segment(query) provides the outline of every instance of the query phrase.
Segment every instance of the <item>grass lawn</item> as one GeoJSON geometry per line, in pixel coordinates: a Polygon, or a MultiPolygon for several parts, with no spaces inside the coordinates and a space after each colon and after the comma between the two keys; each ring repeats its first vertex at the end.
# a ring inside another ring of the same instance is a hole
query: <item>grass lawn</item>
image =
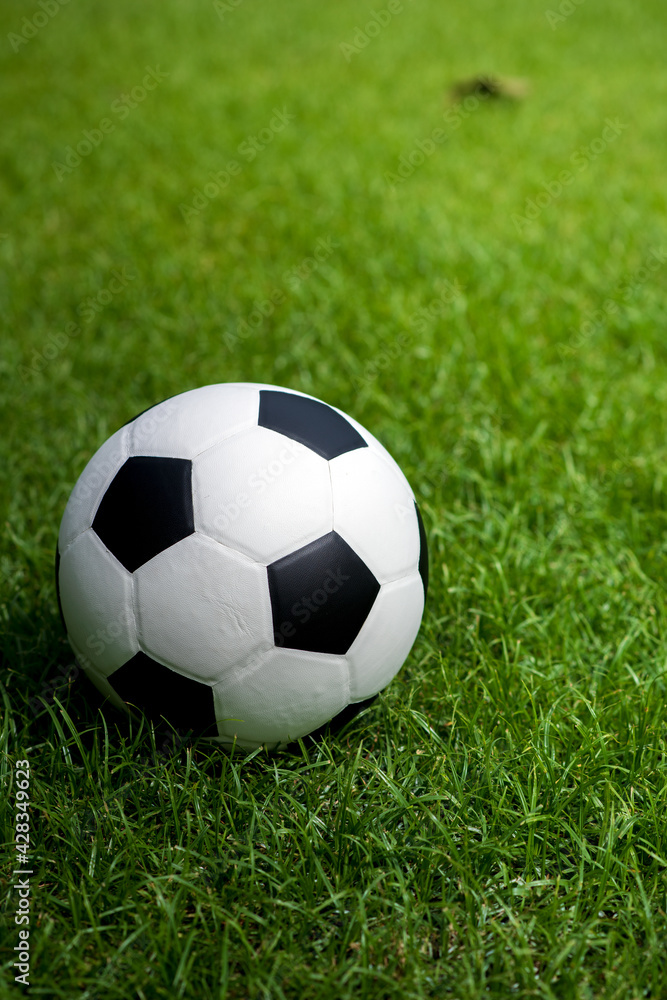
{"type": "Polygon", "coordinates": [[[665,6],[658,0],[563,3],[409,0],[367,3],[248,0],[113,2],[4,0],[0,38],[0,242],[2,478],[0,737],[2,874],[0,999],[24,994],[16,982],[15,764],[30,761],[30,995],[43,998],[301,1000],[452,997],[630,998],[667,996],[666,479],[667,309],[665,6]],[[377,700],[342,731],[291,753],[227,753],[204,744],[172,746],[150,728],[121,718],[73,667],[55,600],[53,558],[61,511],[87,459],[114,430],[146,406],[185,389],[220,381],[268,381],[310,393],[347,411],[375,433],[402,466],[419,500],[429,537],[431,583],[422,629],[405,667],[377,700]],[[531,94],[517,102],[472,97],[452,107],[444,99],[451,82],[485,71],[527,78],[531,94]]]}

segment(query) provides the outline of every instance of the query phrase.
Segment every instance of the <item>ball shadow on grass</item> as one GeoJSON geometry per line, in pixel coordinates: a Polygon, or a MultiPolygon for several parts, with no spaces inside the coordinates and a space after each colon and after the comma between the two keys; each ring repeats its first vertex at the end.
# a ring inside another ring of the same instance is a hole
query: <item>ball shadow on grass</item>
{"type": "MultiPolygon", "coordinates": [[[[132,745],[135,762],[149,764],[169,761],[178,756],[185,762],[188,749],[193,751],[202,763],[205,759],[215,768],[215,761],[231,757],[240,761],[252,754],[266,759],[267,754],[274,759],[282,756],[286,761],[318,749],[325,742],[332,738],[338,741],[363,711],[374,704],[378,698],[377,694],[358,703],[349,705],[322,726],[280,748],[263,747],[256,751],[220,744],[211,739],[212,734],[187,732],[173,727],[164,717],[152,718],[132,705],[132,714],[121,710],[106,699],[79,666],[77,676],[59,699],[78,731],[83,748],[90,750],[100,730],[100,716],[104,718],[110,732],[115,733],[119,745],[132,745]]],[[[43,711],[38,713],[30,728],[34,736],[46,737],[53,727],[47,704],[53,699],[47,699],[43,711]]]]}

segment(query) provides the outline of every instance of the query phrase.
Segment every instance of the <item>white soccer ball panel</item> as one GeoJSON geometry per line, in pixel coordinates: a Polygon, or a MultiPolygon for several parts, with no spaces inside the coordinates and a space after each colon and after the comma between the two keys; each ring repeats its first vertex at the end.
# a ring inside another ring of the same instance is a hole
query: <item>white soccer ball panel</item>
{"type": "Polygon", "coordinates": [[[109,552],[93,530],[89,529],[74,540],[61,556],[59,571],[60,598],[70,640],[83,654],[101,675],[108,675],[123,664],[139,650],[134,620],[132,576],[109,552]]]}
{"type": "Polygon", "coordinates": [[[267,564],[331,530],[332,518],[331,490],[328,463],[309,448],[272,430],[258,426],[223,442],[199,456],[193,463],[193,495],[195,527],[206,534],[260,562],[267,564]]]}
{"type": "Polygon", "coordinates": [[[231,383],[207,386],[186,392],[166,400],[144,412],[129,425],[132,454],[191,459],[220,441],[257,424],[259,393],[258,387],[231,383]]]}
{"type": "Polygon", "coordinates": [[[348,665],[345,657],[268,646],[253,662],[228,675],[214,687],[214,696],[218,729],[222,742],[231,743],[235,740],[240,746],[255,747],[264,744],[272,746],[284,745],[309,733],[327,722],[350,703],[348,665]]]}
{"type": "Polygon", "coordinates": [[[58,545],[61,556],[75,538],[91,526],[100,502],[108,486],[129,455],[128,436],[128,427],[122,427],[109,438],[90,459],[76,483],[67,503],[60,526],[58,545]]]}
{"type": "Polygon", "coordinates": [[[354,703],[372,696],[387,686],[405,662],[419,630],[424,606],[423,584],[420,575],[416,573],[408,577],[383,586],[363,627],[347,654],[350,670],[350,701],[354,703]]]}
{"type": "Polygon", "coordinates": [[[339,456],[330,462],[330,468],[333,498],[333,527],[364,561],[380,583],[390,582],[412,573],[418,565],[420,546],[418,523],[412,491],[402,475],[398,475],[382,456],[365,447],[339,456]]]}
{"type": "Polygon", "coordinates": [[[272,617],[265,568],[237,552],[200,533],[194,533],[164,550],[135,571],[135,601],[138,638],[143,651],[186,676],[211,685],[237,664],[242,665],[260,649],[273,641],[272,617]]]}

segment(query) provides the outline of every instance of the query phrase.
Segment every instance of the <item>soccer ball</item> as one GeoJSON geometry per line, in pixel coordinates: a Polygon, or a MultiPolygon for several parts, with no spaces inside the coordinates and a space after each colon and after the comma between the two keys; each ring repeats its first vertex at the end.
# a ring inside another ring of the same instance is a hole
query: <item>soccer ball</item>
{"type": "Polygon", "coordinates": [[[389,683],[406,659],[420,626],[427,586],[428,563],[425,532],[411,488],[393,458],[369,432],[339,410],[305,394],[270,385],[231,383],[206,386],[172,397],[143,412],[111,436],[92,457],[72,491],[60,525],[56,572],[61,612],[76,659],[100,691],[120,708],[137,707],[154,719],[165,718],[178,732],[207,736],[227,745],[281,747],[321,727],[352,705],[367,701],[389,683]]]}

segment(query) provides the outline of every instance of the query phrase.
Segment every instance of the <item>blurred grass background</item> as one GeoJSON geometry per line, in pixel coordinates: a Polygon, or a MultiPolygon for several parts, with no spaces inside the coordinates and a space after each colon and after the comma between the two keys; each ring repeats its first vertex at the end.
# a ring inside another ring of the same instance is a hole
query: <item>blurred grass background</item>
{"type": "MultiPolygon", "coordinates": [[[[665,677],[665,306],[667,302],[664,147],[667,120],[664,7],[656,1],[548,5],[405,1],[362,49],[349,51],[373,16],[367,4],[161,1],[70,2],[43,18],[37,4],[5,0],[0,38],[0,250],[2,458],[2,776],[8,790],[13,759],[30,757],[33,770],[33,995],[48,997],[637,997],[666,995],[665,677]],[[71,658],[58,621],[52,567],[58,525],[67,497],[88,456],[123,422],[157,400],[200,384],[239,380],[272,382],[309,392],[349,412],[380,438],[406,471],[421,504],[430,539],[432,583],[423,628],[406,667],[376,703],[343,733],[298,756],[230,758],[201,746],[169,756],[99,703],[82,677],[51,696],[71,658]],[[472,100],[452,112],[447,87],[479,72],[525,77],[531,93],[522,101],[472,100]],[[106,117],[115,127],[69,171],[57,166],[106,117]],[[447,138],[400,184],[397,169],[438,127],[447,138]],[[231,160],[241,169],[194,214],[186,208],[231,160]],[[250,161],[248,138],[272,135],[250,161]],[[36,719],[27,702],[41,692],[47,703],[36,719]],[[150,68],[156,88],[133,98],[150,68]],[[573,178],[554,196],[563,170],[573,178]]],[[[13,996],[14,899],[5,869],[1,995],[13,996]]],[[[3,841],[12,844],[14,815],[2,802],[3,841]]]]}

